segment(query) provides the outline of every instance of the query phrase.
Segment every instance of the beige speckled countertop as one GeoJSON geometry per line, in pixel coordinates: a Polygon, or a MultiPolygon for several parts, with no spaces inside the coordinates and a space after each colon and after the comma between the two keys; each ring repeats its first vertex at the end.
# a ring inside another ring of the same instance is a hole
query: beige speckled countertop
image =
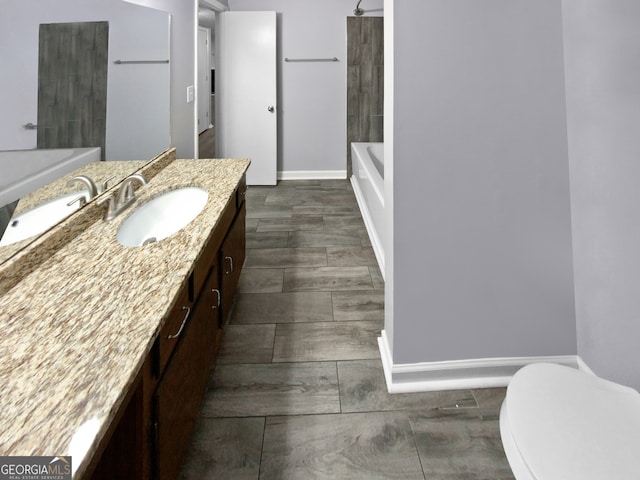
{"type": "Polygon", "coordinates": [[[138,190],[136,204],[140,205],[168,190],[184,186],[199,186],[210,192],[207,204],[195,220],[179,232],[159,242],[142,247],[125,247],[116,242],[116,232],[121,222],[134,210],[136,205],[111,222],[95,221],[80,234],[56,251],[0,298],[0,386],[0,455],[73,455],[74,478],[79,478],[135,379],[182,285],[200,254],[205,242],[250,163],[247,159],[225,160],[177,160],[162,169],[149,184],[138,190]],[[70,447],[72,440],[81,427],[87,431],[78,449],[70,447]]]}

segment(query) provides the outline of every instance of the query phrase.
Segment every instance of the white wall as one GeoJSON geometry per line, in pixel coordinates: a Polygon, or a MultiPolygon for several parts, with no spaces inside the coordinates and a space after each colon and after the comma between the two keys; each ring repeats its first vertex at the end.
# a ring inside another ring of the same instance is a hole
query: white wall
{"type": "Polygon", "coordinates": [[[581,357],[594,372],[609,379],[640,389],[640,134],[640,4],[636,0],[563,0],[569,146],[572,206],[578,350],[581,357]]]}
{"type": "Polygon", "coordinates": [[[559,0],[405,0],[394,3],[393,88],[393,168],[392,172],[393,216],[393,265],[386,286],[393,298],[393,311],[384,328],[394,331],[391,346],[394,365],[451,360],[576,354],[576,331],[574,311],[561,12],[559,0]]]}
{"type": "MultiPolygon", "coordinates": [[[[276,11],[278,15],[279,41],[278,51],[279,99],[279,151],[278,172],[293,172],[344,171],[346,176],[346,62],[347,58],[346,35],[346,16],[352,16],[357,2],[338,0],[229,0],[231,11],[276,11]],[[298,58],[331,57],[339,57],[339,63],[284,63],[284,57],[298,58]]],[[[361,5],[368,15],[382,15],[382,0],[365,0],[361,5]]]]}

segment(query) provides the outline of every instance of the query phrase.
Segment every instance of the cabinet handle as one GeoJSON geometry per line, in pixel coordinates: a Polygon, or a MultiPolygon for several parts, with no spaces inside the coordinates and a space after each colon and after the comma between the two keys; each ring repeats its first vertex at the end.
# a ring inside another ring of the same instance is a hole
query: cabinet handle
{"type": "Polygon", "coordinates": [[[191,311],[190,307],[183,306],[182,309],[187,311],[186,312],[186,313],[183,320],[181,325],[178,331],[175,335],[170,335],[169,334],[168,339],[174,339],[179,337],[186,323],[191,311]]]}
{"type": "Polygon", "coordinates": [[[210,291],[217,293],[217,305],[212,307],[214,309],[219,308],[221,303],[221,294],[219,289],[215,289],[215,288],[210,291]]]}
{"type": "Polygon", "coordinates": [[[224,273],[229,274],[233,272],[233,260],[231,256],[227,256],[224,258],[229,260],[230,267],[229,270],[224,273]]]}

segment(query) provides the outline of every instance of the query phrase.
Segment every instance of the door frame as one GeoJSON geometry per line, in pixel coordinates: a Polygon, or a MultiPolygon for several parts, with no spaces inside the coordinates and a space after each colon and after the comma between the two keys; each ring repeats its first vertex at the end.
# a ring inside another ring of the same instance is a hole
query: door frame
{"type": "Polygon", "coordinates": [[[210,106],[211,104],[210,98],[211,84],[211,55],[210,51],[211,47],[211,29],[200,26],[198,28],[198,38],[202,32],[206,35],[205,46],[203,47],[199,37],[198,39],[197,62],[197,67],[198,74],[196,78],[196,102],[197,118],[197,135],[212,126],[210,106]],[[204,85],[201,84],[202,76],[202,71],[200,70],[201,54],[200,48],[204,48],[206,52],[206,65],[203,66],[205,69],[207,80],[204,85]],[[203,100],[202,96],[208,96],[204,104],[208,113],[205,120],[200,116],[203,100]],[[206,120],[207,125],[202,125],[201,121],[206,120]]]}
{"type": "MultiPolygon", "coordinates": [[[[207,10],[211,10],[217,13],[227,11],[230,9],[218,0],[194,0],[195,4],[194,33],[193,31],[194,57],[194,73],[195,83],[194,88],[195,92],[194,99],[195,103],[193,115],[194,149],[194,158],[199,158],[199,144],[198,111],[197,107],[199,100],[198,96],[202,93],[202,89],[198,81],[198,32],[200,27],[198,20],[198,11],[202,9],[207,10]]],[[[210,95],[210,89],[203,94],[210,95]]],[[[215,45],[213,45],[213,53],[215,53],[215,45]]],[[[211,34],[209,44],[211,45],[211,34]]]]}

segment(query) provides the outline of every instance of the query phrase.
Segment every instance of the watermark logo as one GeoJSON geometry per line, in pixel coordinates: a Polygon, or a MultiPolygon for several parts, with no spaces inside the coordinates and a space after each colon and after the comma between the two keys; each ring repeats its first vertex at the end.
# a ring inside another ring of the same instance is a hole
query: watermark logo
{"type": "Polygon", "coordinates": [[[71,456],[0,456],[0,480],[71,480],[72,476],[71,456]]]}

